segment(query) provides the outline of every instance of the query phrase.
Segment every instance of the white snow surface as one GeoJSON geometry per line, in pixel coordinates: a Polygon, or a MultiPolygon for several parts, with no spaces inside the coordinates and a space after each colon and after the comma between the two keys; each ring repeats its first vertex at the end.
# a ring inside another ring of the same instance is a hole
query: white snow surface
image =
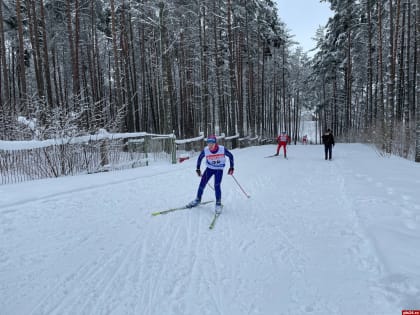
{"type": "MultiPolygon", "coordinates": [[[[122,171],[35,181],[0,186],[0,314],[5,315],[75,314],[206,315],[283,314],[334,315],[375,314],[396,315],[407,309],[420,309],[420,165],[397,157],[383,157],[369,146],[358,144],[337,144],[333,150],[333,161],[323,160],[323,147],[319,145],[288,146],[288,161],[281,157],[263,158],[276,152],[274,145],[231,150],[235,157],[235,178],[251,197],[247,198],[226,169],[222,184],[224,210],[212,231],[208,227],[214,211],[213,203],[160,216],[151,216],[152,212],[184,205],[195,197],[199,181],[195,171],[195,157],[177,165],[163,164],[122,171]]],[[[207,187],[202,200],[214,200],[214,191],[207,187]]]]}

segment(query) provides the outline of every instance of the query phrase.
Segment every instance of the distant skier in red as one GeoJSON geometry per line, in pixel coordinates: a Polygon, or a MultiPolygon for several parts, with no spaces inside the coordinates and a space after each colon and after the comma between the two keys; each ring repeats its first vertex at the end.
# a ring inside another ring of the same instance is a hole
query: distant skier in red
{"type": "Polygon", "coordinates": [[[287,158],[287,151],[286,147],[290,142],[290,138],[286,132],[287,131],[282,131],[282,132],[277,138],[277,144],[278,142],[277,151],[275,155],[276,156],[278,156],[281,148],[283,145],[284,154],[284,158],[287,158]]]}

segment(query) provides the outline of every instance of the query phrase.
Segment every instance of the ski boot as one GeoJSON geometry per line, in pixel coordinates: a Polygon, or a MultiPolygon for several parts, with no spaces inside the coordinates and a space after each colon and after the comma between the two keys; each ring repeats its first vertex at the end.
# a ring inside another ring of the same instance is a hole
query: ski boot
{"type": "Polygon", "coordinates": [[[221,214],[223,206],[222,205],[220,201],[218,201],[217,203],[216,201],[215,210],[216,215],[217,215],[221,214]]]}
{"type": "Polygon", "coordinates": [[[197,198],[195,199],[186,205],[187,208],[192,208],[197,206],[201,203],[201,199],[197,198]]]}

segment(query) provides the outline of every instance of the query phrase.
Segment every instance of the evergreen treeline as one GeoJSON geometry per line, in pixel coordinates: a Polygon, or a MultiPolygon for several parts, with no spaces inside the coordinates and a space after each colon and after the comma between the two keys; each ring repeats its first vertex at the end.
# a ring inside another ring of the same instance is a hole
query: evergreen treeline
{"type": "Polygon", "coordinates": [[[290,102],[285,92],[291,84],[287,33],[279,20],[272,1],[194,0],[141,0],[137,1],[59,0],[18,0],[3,2],[2,11],[1,48],[1,110],[2,138],[12,139],[23,135],[15,130],[18,115],[30,120],[36,119],[37,137],[47,137],[58,131],[96,132],[101,127],[110,131],[129,132],[144,131],[161,134],[174,133],[181,138],[197,136],[199,132],[250,135],[268,135],[273,138],[280,127],[285,129],[286,120],[279,122],[290,102]]]}
{"type": "Polygon", "coordinates": [[[367,0],[356,1],[350,0],[328,0],[335,15],[329,21],[326,28],[326,34],[318,39],[319,50],[312,61],[313,91],[319,103],[318,114],[324,126],[331,126],[336,134],[349,141],[367,141],[376,143],[385,153],[396,153],[406,157],[415,157],[415,161],[420,162],[420,25],[420,0],[389,0],[385,1],[367,0]]]}
{"type": "Polygon", "coordinates": [[[291,134],[294,141],[298,141],[301,112],[304,107],[313,110],[319,123],[319,134],[328,126],[341,141],[368,141],[377,144],[387,153],[395,152],[420,161],[419,73],[420,13],[420,0],[328,0],[334,13],[325,28],[317,31],[318,49],[312,60],[296,46],[286,27],[279,19],[272,0],[7,0],[0,4],[0,139],[15,140],[92,133],[103,127],[112,132],[145,132],[166,134],[174,132],[180,139],[197,136],[198,132],[246,136],[275,137],[278,131],[285,129],[291,134]],[[19,117],[31,122],[22,126],[19,117]]]}

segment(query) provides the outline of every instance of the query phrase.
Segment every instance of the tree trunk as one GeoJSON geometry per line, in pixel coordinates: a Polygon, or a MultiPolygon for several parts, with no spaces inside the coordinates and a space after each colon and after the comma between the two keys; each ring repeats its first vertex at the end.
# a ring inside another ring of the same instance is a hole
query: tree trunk
{"type": "Polygon", "coordinates": [[[226,114],[226,110],[224,104],[223,89],[222,87],[223,81],[220,69],[223,67],[223,61],[220,55],[219,39],[218,35],[218,31],[217,29],[220,24],[220,19],[218,14],[220,6],[218,6],[218,1],[213,1],[213,29],[214,51],[215,67],[215,71],[217,86],[217,97],[215,98],[217,101],[217,106],[218,122],[220,130],[224,130],[225,132],[228,130],[227,125],[226,114]]]}
{"type": "Polygon", "coordinates": [[[234,60],[234,40],[232,26],[232,0],[227,0],[227,24],[228,42],[229,56],[228,60],[229,64],[230,86],[230,96],[231,100],[228,112],[229,113],[228,118],[228,128],[227,132],[232,134],[236,134],[237,130],[237,119],[236,115],[237,111],[236,82],[234,60]]]}
{"type": "MultiPolygon", "coordinates": [[[[34,62],[33,62],[36,81],[37,86],[38,100],[42,102],[44,99],[44,86],[42,73],[43,71],[40,49],[39,40],[38,33],[39,35],[38,26],[38,21],[36,17],[37,16],[35,6],[35,2],[32,0],[26,0],[26,5],[28,17],[29,30],[31,45],[33,48],[33,58],[34,62]]],[[[41,116],[41,124],[44,125],[45,123],[45,117],[41,116]]]]}
{"type": "MultiPolygon", "coordinates": [[[[44,66],[43,66],[45,82],[46,82],[46,86],[47,102],[49,106],[50,107],[55,106],[54,104],[52,92],[52,85],[51,80],[49,60],[48,49],[47,34],[45,18],[45,13],[43,0],[40,0],[40,11],[41,15],[40,20],[40,24],[42,32],[43,44],[42,43],[43,51],[43,60],[44,66]]],[[[57,95],[56,98],[58,99],[57,95]]]]}
{"type": "MultiPolygon", "coordinates": [[[[396,66],[395,61],[396,48],[398,29],[398,15],[396,16],[397,20],[396,26],[394,30],[394,22],[393,1],[389,0],[389,10],[390,16],[389,23],[390,23],[389,27],[390,31],[388,61],[390,68],[389,77],[387,85],[387,97],[386,120],[385,137],[386,141],[385,150],[388,155],[392,153],[393,134],[394,120],[395,100],[394,102],[395,94],[395,70],[396,66]]],[[[397,11],[399,12],[399,8],[397,11]]]]}
{"type": "Polygon", "coordinates": [[[410,16],[411,12],[410,7],[410,0],[406,0],[404,4],[404,12],[403,14],[407,16],[407,23],[401,28],[406,31],[402,34],[403,38],[406,32],[407,34],[406,57],[404,65],[400,66],[405,68],[401,72],[401,76],[404,78],[401,78],[403,87],[401,87],[402,93],[402,105],[403,109],[404,129],[405,134],[403,154],[405,158],[409,158],[409,152],[412,138],[410,124],[411,119],[410,114],[410,91],[411,93],[410,84],[410,46],[411,20],[410,16]]]}
{"type": "MultiPolygon", "coordinates": [[[[114,60],[114,68],[116,89],[115,93],[116,95],[116,104],[113,106],[116,106],[116,112],[121,109],[122,109],[124,105],[122,99],[120,69],[120,57],[118,52],[117,39],[116,23],[117,23],[115,15],[115,9],[114,0],[110,0],[111,8],[111,26],[112,40],[114,60]]],[[[125,131],[126,127],[125,125],[122,129],[125,131]]],[[[111,103],[113,103],[112,101],[111,99],[111,103]]]]}
{"type": "Polygon", "coordinates": [[[374,113],[373,106],[373,59],[372,50],[373,52],[372,43],[372,32],[371,9],[371,0],[367,0],[368,27],[368,71],[367,94],[367,114],[366,126],[371,126],[374,120],[373,111],[374,113]]]}
{"type": "Polygon", "coordinates": [[[131,58],[129,59],[131,63],[129,74],[130,76],[131,87],[130,89],[132,93],[133,114],[134,116],[134,131],[140,132],[140,117],[139,113],[140,113],[139,95],[137,78],[137,70],[136,63],[137,55],[134,53],[136,52],[134,48],[135,46],[135,40],[133,28],[132,16],[129,11],[128,15],[129,33],[129,54],[131,58]]]}
{"type": "Polygon", "coordinates": [[[26,78],[25,71],[25,59],[24,52],[25,54],[24,43],[23,28],[21,10],[21,0],[16,0],[16,9],[18,32],[18,72],[19,94],[19,103],[20,107],[17,112],[25,115],[29,115],[31,114],[28,109],[27,90],[26,78]]]}
{"type": "Polygon", "coordinates": [[[160,9],[159,11],[160,29],[160,33],[162,66],[163,68],[161,73],[162,77],[163,85],[163,102],[162,106],[164,107],[164,119],[165,123],[163,131],[165,133],[172,133],[174,129],[174,120],[173,91],[173,84],[171,63],[167,32],[168,32],[166,25],[165,12],[165,3],[160,1],[159,5],[160,9]]]}
{"type": "Polygon", "coordinates": [[[126,124],[127,132],[135,132],[136,129],[135,124],[136,116],[134,107],[133,102],[133,96],[131,78],[130,70],[132,66],[130,60],[130,40],[128,36],[129,34],[129,25],[131,22],[126,20],[126,9],[124,3],[121,7],[120,14],[121,19],[120,24],[121,29],[120,40],[121,61],[124,72],[122,79],[122,94],[124,98],[124,102],[127,106],[126,115],[126,124]]]}
{"type": "MultiPolygon", "coordinates": [[[[286,117],[286,79],[285,75],[286,71],[286,42],[283,42],[282,47],[282,81],[281,85],[282,89],[282,108],[281,113],[283,118],[281,121],[280,129],[285,130],[287,126],[286,117]]],[[[276,129],[275,132],[277,133],[281,130],[276,129]]],[[[275,127],[278,128],[278,126],[275,127]]]]}
{"type": "MultiPolygon", "coordinates": [[[[74,37],[73,32],[73,25],[71,8],[71,4],[70,0],[67,0],[66,3],[67,26],[69,45],[70,49],[70,53],[72,68],[72,72],[73,98],[75,98],[78,94],[78,76],[76,63],[75,56],[74,37]]],[[[73,106],[75,105],[73,100],[73,106]]]]}
{"type": "Polygon", "coordinates": [[[207,52],[209,48],[206,30],[207,26],[206,19],[206,8],[203,3],[199,8],[200,20],[199,18],[198,23],[200,46],[200,65],[201,79],[200,98],[201,102],[200,106],[202,115],[203,130],[207,135],[215,133],[215,125],[214,121],[211,116],[210,104],[209,104],[208,67],[208,63],[207,52]]]}
{"type": "Polygon", "coordinates": [[[0,21],[2,21],[0,24],[0,64],[2,71],[1,75],[0,76],[3,75],[3,83],[4,87],[2,90],[2,94],[0,94],[1,101],[5,104],[10,104],[11,101],[10,96],[9,78],[8,75],[8,67],[6,59],[6,49],[4,32],[3,23],[3,5],[0,5],[0,21]]]}
{"type": "Polygon", "coordinates": [[[385,116],[383,88],[384,83],[383,82],[383,57],[382,53],[383,49],[382,41],[383,43],[382,34],[382,8],[381,1],[377,1],[378,21],[378,33],[379,31],[378,38],[378,73],[379,71],[378,78],[378,85],[379,93],[378,91],[377,117],[378,121],[377,128],[379,133],[381,149],[385,151],[385,142],[386,140],[384,132],[385,132],[384,116],[385,116]]]}
{"type": "Polygon", "coordinates": [[[244,122],[244,100],[243,96],[244,92],[243,87],[243,64],[242,49],[244,46],[244,37],[242,32],[239,32],[237,40],[236,49],[236,71],[237,83],[236,87],[237,93],[237,100],[238,106],[237,119],[238,131],[241,136],[244,136],[244,127],[245,129],[244,122]]]}
{"type": "MultiPolygon", "coordinates": [[[[418,71],[416,74],[417,78],[416,79],[417,83],[416,102],[416,135],[415,156],[415,161],[420,163],[420,87],[420,74],[418,71]]],[[[417,20],[416,25],[416,59],[415,61],[417,65],[417,69],[420,69],[420,0],[417,0],[416,16],[417,20]]]]}

